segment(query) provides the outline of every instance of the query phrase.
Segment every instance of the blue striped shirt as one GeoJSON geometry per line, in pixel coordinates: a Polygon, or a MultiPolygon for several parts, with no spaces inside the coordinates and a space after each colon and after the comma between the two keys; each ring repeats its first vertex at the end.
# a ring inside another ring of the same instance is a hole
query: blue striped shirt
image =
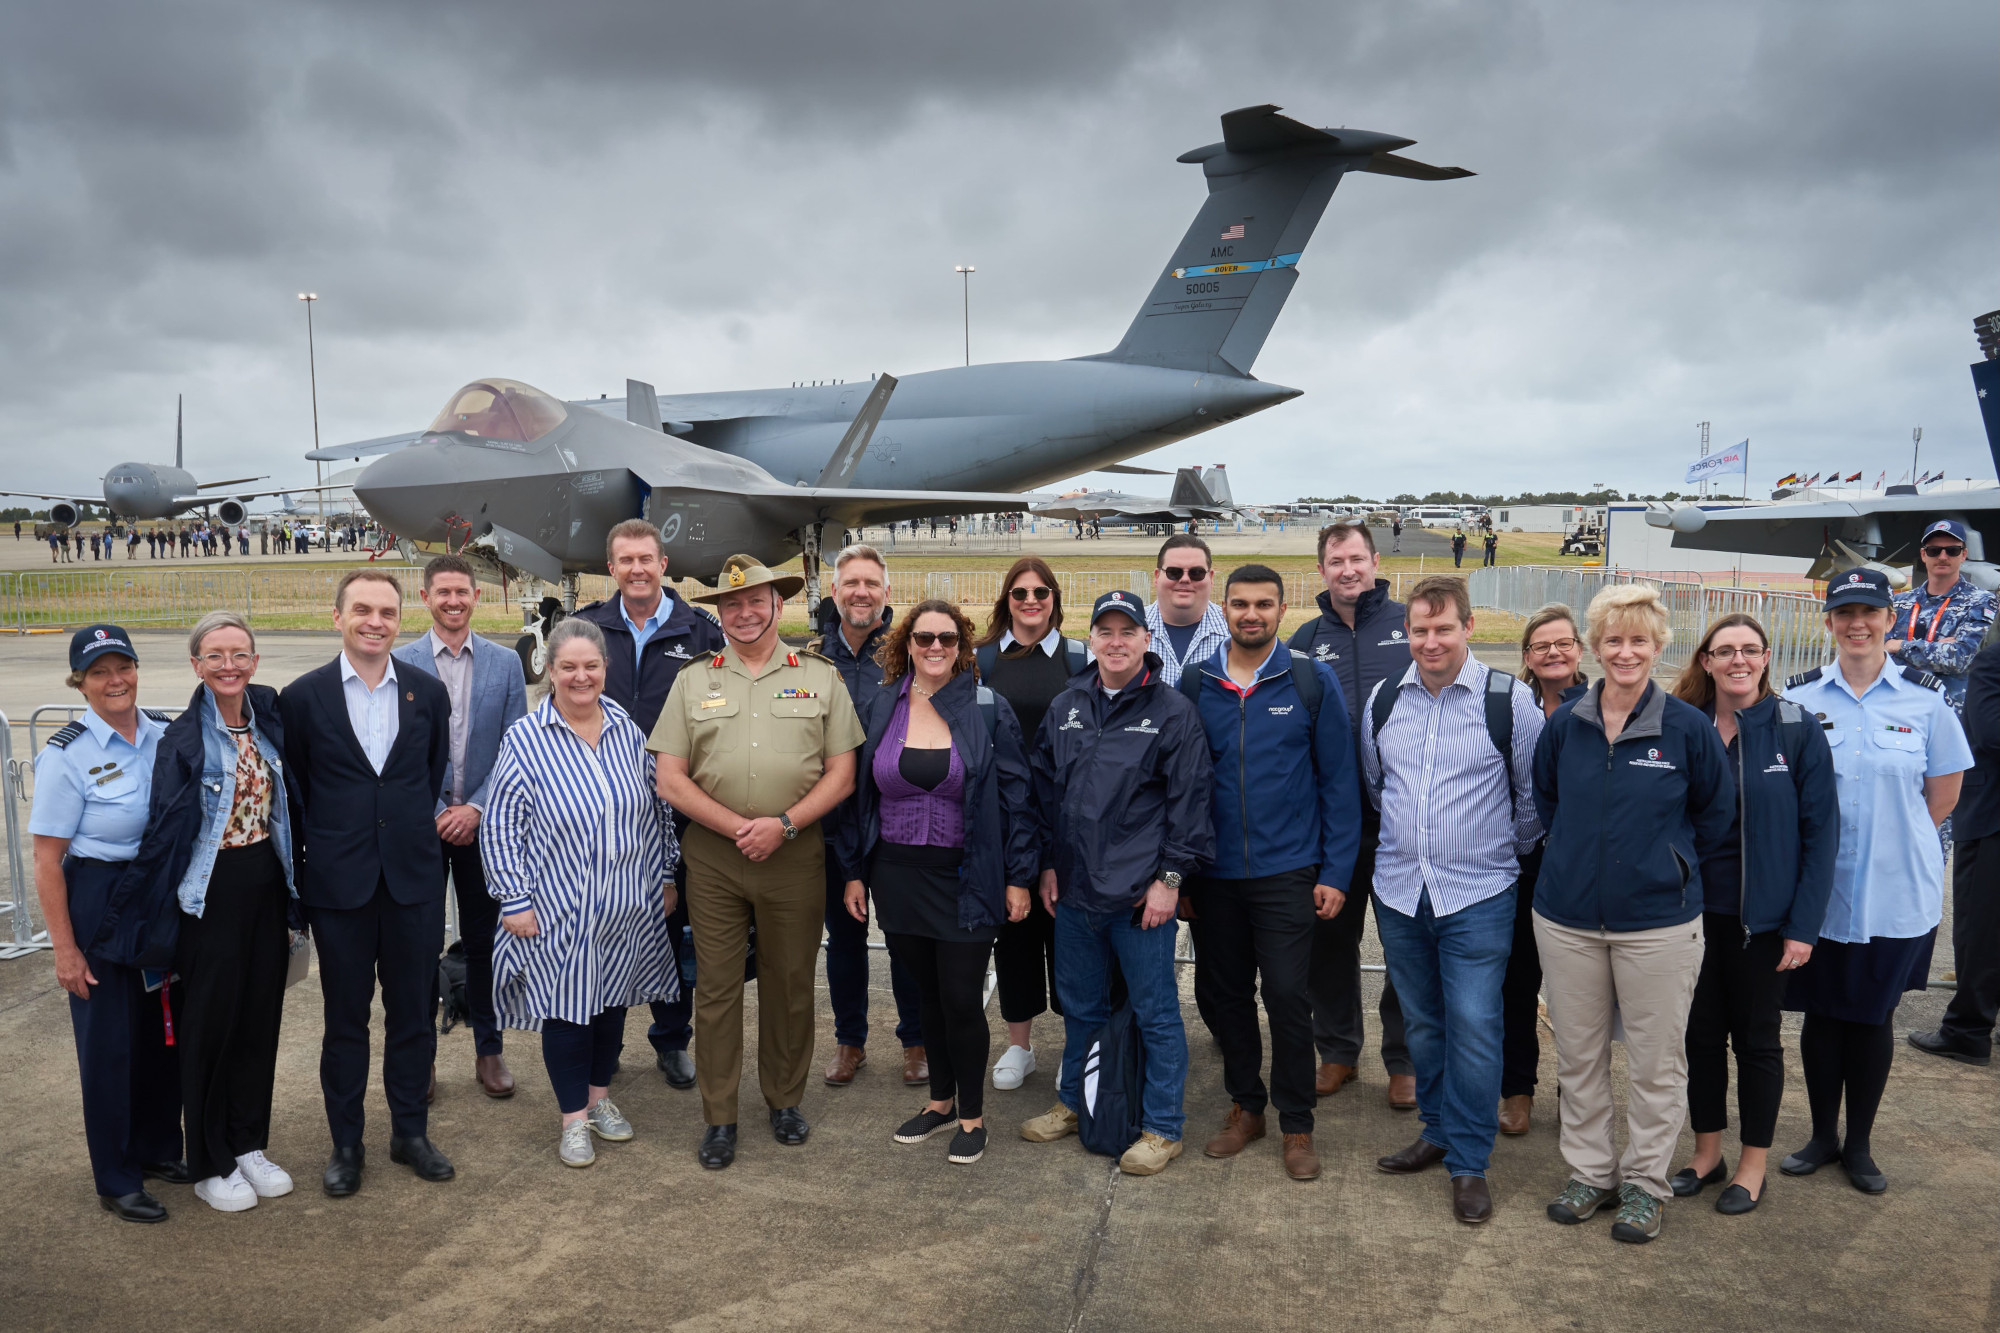
{"type": "Polygon", "coordinates": [[[505,731],[488,787],[489,800],[479,831],[488,892],[508,915],[533,907],[540,934],[523,939],[495,926],[494,1002],[502,1026],[535,1032],[548,1017],[583,1024],[607,1008],[675,998],[681,990],[662,895],[678,852],[669,806],[656,795],[654,757],[644,749],[645,737],[625,710],[605,697],[602,733],[595,749],[580,738],[548,698],[505,731]]]}
{"type": "Polygon", "coordinates": [[[1414,661],[1398,681],[1384,680],[1375,689],[1394,688],[1399,696],[1377,739],[1372,728],[1374,691],[1361,712],[1361,751],[1367,790],[1383,816],[1372,889],[1378,902],[1413,917],[1426,887],[1430,891],[1434,916],[1447,916],[1505,891],[1519,876],[1518,857],[1531,850],[1542,832],[1532,798],[1533,756],[1545,719],[1524,682],[1513,683],[1513,789],[1510,802],[1506,766],[1486,728],[1484,695],[1490,670],[1468,653],[1458,675],[1434,697],[1424,685],[1414,661]]]}

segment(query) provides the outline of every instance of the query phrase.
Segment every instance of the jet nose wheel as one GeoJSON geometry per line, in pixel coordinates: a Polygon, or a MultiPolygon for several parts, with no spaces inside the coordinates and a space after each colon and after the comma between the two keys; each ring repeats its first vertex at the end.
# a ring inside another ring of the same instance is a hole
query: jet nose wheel
{"type": "Polygon", "coordinates": [[[539,684],[545,679],[547,664],[546,646],[541,636],[535,633],[524,633],[517,639],[516,650],[521,660],[527,684],[539,684]]]}

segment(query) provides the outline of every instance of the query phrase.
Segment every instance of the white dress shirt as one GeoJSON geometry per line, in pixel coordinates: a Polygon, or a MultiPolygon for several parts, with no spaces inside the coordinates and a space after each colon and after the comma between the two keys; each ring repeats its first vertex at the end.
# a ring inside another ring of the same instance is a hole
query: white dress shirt
{"type": "Polygon", "coordinates": [[[393,658],[387,659],[385,673],[381,682],[372,689],[367,686],[343,650],[339,660],[343,693],[351,727],[364,753],[377,773],[381,773],[399,732],[400,720],[397,699],[397,680],[393,658]]]}

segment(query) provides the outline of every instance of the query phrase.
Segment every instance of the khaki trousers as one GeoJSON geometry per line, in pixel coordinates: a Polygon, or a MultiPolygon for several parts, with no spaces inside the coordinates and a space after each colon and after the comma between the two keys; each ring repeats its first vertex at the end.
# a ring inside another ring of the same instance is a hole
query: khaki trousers
{"type": "Polygon", "coordinates": [[[1533,918],[1558,1061],[1561,1151],[1576,1181],[1605,1190],[1628,1180],[1662,1201],[1672,1198],[1668,1175],[1686,1112],[1687,1065],[1684,1042],[1687,1019],[1704,951],[1701,919],[1683,925],[1631,932],[1587,931],[1560,926],[1536,913],[1533,918]],[[1622,1157],[1616,1151],[1613,1122],[1612,1051],[1614,1014],[1622,1028],[1628,1063],[1627,1145],[1622,1157]]]}
{"type": "Polygon", "coordinates": [[[697,961],[694,1012],[696,1073],[707,1124],[736,1124],[743,1055],[743,996],[746,947],[754,921],[759,992],[759,1077],[765,1101],[773,1108],[799,1106],[807,1080],[815,1042],[815,975],[825,913],[824,838],[819,824],[806,827],[763,863],[748,861],[729,839],[693,824],[681,841],[687,872],[687,902],[697,961]]]}

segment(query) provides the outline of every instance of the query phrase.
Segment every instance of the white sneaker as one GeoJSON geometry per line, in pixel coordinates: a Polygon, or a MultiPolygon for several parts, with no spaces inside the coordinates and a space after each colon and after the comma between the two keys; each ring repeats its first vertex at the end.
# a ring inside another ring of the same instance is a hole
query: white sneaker
{"type": "Polygon", "coordinates": [[[1010,1045],[994,1066],[992,1076],[993,1086],[999,1090],[1011,1090],[1020,1088],[1026,1076],[1037,1071],[1037,1061],[1032,1048],[1010,1045]]]}
{"type": "Polygon", "coordinates": [[[294,1188],[293,1178],[283,1169],[270,1161],[260,1149],[237,1157],[238,1170],[236,1175],[247,1182],[259,1198],[277,1198],[291,1193],[294,1188]]]}
{"type": "Polygon", "coordinates": [[[258,1203],[258,1193],[238,1169],[227,1177],[217,1176],[207,1178],[194,1184],[194,1194],[216,1210],[227,1213],[239,1212],[254,1208],[258,1203]]]}

